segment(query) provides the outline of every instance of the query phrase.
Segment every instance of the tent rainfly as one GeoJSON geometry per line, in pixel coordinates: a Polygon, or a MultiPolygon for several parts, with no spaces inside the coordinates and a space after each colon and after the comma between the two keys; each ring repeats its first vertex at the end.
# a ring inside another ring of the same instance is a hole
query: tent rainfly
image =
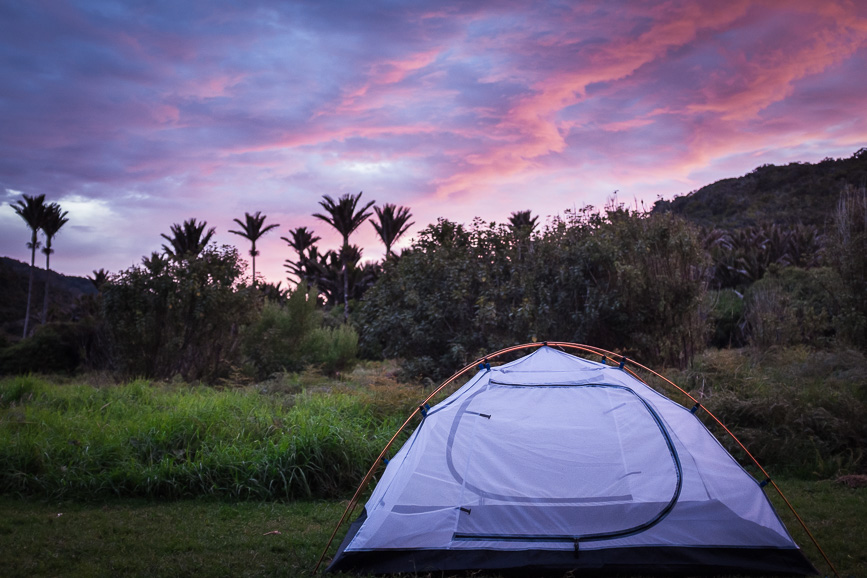
{"type": "Polygon", "coordinates": [[[482,370],[448,398],[426,411],[422,422],[389,463],[359,518],[351,526],[328,570],[373,573],[519,569],[599,572],[816,574],[815,570],[792,539],[767,498],[760,483],[742,468],[691,411],[662,395],[620,367],[589,361],[545,345],[529,355],[496,368],[482,363],[482,370]]]}

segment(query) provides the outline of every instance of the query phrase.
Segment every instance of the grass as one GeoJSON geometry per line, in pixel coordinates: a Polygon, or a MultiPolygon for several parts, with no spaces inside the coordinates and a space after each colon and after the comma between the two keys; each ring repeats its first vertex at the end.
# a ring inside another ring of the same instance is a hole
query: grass
{"type": "Polygon", "coordinates": [[[230,499],[289,499],[338,496],[354,487],[408,412],[407,400],[421,396],[420,390],[396,386],[377,374],[365,376],[363,366],[354,383],[307,376],[282,376],[261,384],[222,390],[178,384],[161,384],[139,380],[123,385],[95,386],[76,383],[59,384],[31,376],[0,380],[0,493],[61,498],[97,499],[111,496],[181,498],[208,496],[230,499]]]}
{"type": "MultiPolygon", "coordinates": [[[[173,576],[309,576],[345,505],[345,501],[235,502],[212,500],[150,501],[140,499],[112,500],[90,503],[62,500],[26,500],[0,497],[0,552],[5,576],[173,576]]],[[[867,538],[864,531],[867,518],[867,488],[852,489],[834,482],[784,479],[779,482],[842,576],[867,576],[867,538]]],[[[822,575],[830,575],[828,567],[778,499],[772,500],[795,538],[822,575]]],[[[493,577],[497,574],[472,574],[478,578],[493,577]]]]}
{"type": "MultiPolygon", "coordinates": [[[[0,554],[4,576],[181,576],[308,575],[355,486],[395,430],[430,388],[396,382],[393,365],[361,363],[349,374],[328,379],[316,373],[276,374],[261,383],[227,384],[220,388],[139,380],[117,386],[107,375],[52,379],[29,376],[0,379],[0,554]]],[[[867,488],[849,488],[833,480],[844,474],[865,474],[867,438],[867,361],[859,353],[788,348],[757,353],[746,350],[707,351],[689,369],[667,373],[731,427],[775,477],[843,576],[867,576],[867,488]]],[[[782,502],[767,488],[785,524],[821,573],[831,573],[782,502]]]]}

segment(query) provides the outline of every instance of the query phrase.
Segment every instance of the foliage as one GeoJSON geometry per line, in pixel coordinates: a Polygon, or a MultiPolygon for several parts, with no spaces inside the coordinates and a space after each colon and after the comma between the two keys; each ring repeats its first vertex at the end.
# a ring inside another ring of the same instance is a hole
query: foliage
{"type": "Polygon", "coordinates": [[[377,220],[372,222],[373,227],[383,243],[386,247],[386,259],[392,254],[391,248],[394,244],[414,223],[409,221],[412,216],[408,207],[398,206],[387,203],[382,207],[373,207],[377,216],[377,220]]]}
{"type": "Polygon", "coordinates": [[[229,232],[243,237],[251,242],[251,249],[249,253],[252,260],[252,285],[257,284],[255,264],[255,258],[260,254],[256,247],[256,243],[261,236],[273,229],[279,227],[279,224],[271,224],[263,228],[266,215],[261,215],[261,212],[257,211],[254,216],[249,213],[245,213],[245,222],[237,218],[233,220],[241,227],[241,231],[231,230],[229,232]]]}
{"type": "Polygon", "coordinates": [[[638,214],[612,205],[605,214],[567,213],[566,219],[556,219],[542,234],[531,234],[531,227],[517,229],[477,220],[468,228],[442,219],[421,232],[417,241],[398,261],[385,263],[383,276],[364,297],[358,321],[362,331],[362,347],[364,354],[401,358],[408,374],[441,377],[487,351],[532,340],[588,341],[603,347],[620,348],[655,363],[682,365],[704,345],[705,323],[702,310],[707,264],[695,230],[675,216],[638,214]]]}
{"type": "Polygon", "coordinates": [[[127,376],[168,377],[177,374],[188,380],[212,381],[228,373],[231,365],[238,360],[240,327],[251,318],[255,304],[251,290],[238,286],[244,268],[234,247],[223,246],[220,250],[210,245],[198,256],[176,261],[163,260],[156,255],[144,260],[145,266],[132,267],[112,277],[102,290],[102,310],[111,344],[111,357],[116,368],[127,376]]]}
{"type": "MultiPolygon", "coordinates": [[[[771,471],[808,478],[823,478],[845,474],[867,473],[867,423],[863,418],[867,409],[867,358],[853,350],[816,350],[802,346],[772,348],[762,352],[755,349],[709,350],[696,357],[692,365],[684,371],[669,371],[668,376],[687,390],[734,432],[761,464],[771,471]]],[[[745,464],[750,461],[725,433],[712,428],[724,446],[745,464]]],[[[676,401],[687,403],[682,397],[672,394],[676,401]]]]}
{"type": "Polygon", "coordinates": [[[839,329],[849,325],[849,319],[842,305],[845,298],[845,290],[837,272],[829,268],[804,269],[793,267],[778,268],[772,267],[764,277],[752,285],[745,295],[744,330],[749,343],[761,349],[783,345],[807,344],[819,347],[827,347],[837,343],[839,329]]]}
{"type": "Polygon", "coordinates": [[[203,221],[198,223],[194,217],[181,224],[174,223],[170,229],[172,235],[160,234],[170,243],[162,245],[166,255],[177,261],[188,259],[193,259],[199,256],[208,244],[215,233],[215,228],[212,227],[206,231],[207,222],[203,221]]]}
{"type": "Polygon", "coordinates": [[[817,163],[792,163],[782,166],[764,165],[741,177],[724,179],[670,201],[660,200],[653,207],[654,212],[671,211],[701,226],[731,230],[769,223],[788,225],[800,223],[821,228],[832,221],[839,192],[848,183],[860,184],[867,181],[867,148],[862,148],[846,159],[825,159],[817,163]]]}
{"type": "Polygon", "coordinates": [[[829,261],[839,273],[846,290],[843,306],[850,321],[845,327],[850,341],[867,350],[867,282],[867,188],[861,186],[859,190],[848,186],[842,191],[838,204],[828,244],[829,261]]]}
{"type": "Polygon", "coordinates": [[[73,373],[82,361],[82,355],[87,351],[91,335],[88,327],[82,323],[52,323],[39,326],[32,335],[4,349],[0,349],[0,374],[24,374],[36,372],[47,373],[73,373]]]}
{"type": "Polygon", "coordinates": [[[356,333],[349,325],[335,328],[323,327],[325,321],[322,311],[317,308],[315,289],[308,289],[303,281],[285,300],[274,301],[266,300],[258,317],[245,331],[243,350],[249,369],[260,380],[276,372],[299,371],[309,365],[318,366],[328,373],[350,369],[355,362],[358,338],[356,333]]]}
{"type": "Polygon", "coordinates": [[[712,285],[720,289],[729,288],[743,289],[763,277],[766,271],[773,266],[815,267],[819,265],[822,246],[819,231],[815,226],[801,225],[782,226],[777,224],[766,224],[729,231],[716,229],[704,232],[704,244],[713,261],[713,270],[712,285]]]}

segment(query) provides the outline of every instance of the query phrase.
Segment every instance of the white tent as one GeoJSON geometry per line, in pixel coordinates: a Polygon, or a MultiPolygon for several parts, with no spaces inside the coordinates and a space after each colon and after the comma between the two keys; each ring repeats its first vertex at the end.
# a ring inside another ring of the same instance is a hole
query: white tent
{"type": "Polygon", "coordinates": [[[793,541],[756,480],[737,463],[690,410],[666,398],[619,367],[593,362],[545,346],[532,354],[502,366],[484,369],[456,392],[431,410],[387,467],[358,520],[352,524],[329,570],[381,573],[471,569],[587,569],[620,572],[754,572],[810,574],[817,573],[793,541]]]}

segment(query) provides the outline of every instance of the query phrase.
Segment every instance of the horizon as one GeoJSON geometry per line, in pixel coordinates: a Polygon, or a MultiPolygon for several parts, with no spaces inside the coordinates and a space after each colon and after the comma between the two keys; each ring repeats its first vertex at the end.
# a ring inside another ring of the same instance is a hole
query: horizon
{"type": "MultiPolygon", "coordinates": [[[[362,200],[409,206],[415,224],[396,246],[397,252],[438,217],[468,224],[475,217],[504,224],[512,212],[530,209],[542,224],[567,210],[589,205],[601,209],[613,193],[628,206],[681,196],[722,179],[741,176],[762,165],[847,158],[867,144],[867,121],[863,113],[867,82],[867,3],[802,1],[782,5],[745,1],[716,5],[697,1],[633,3],[622,5],[481,2],[475,3],[261,3],[252,8],[197,2],[140,7],[118,2],[23,3],[0,0],[0,110],[6,126],[0,135],[0,254],[29,264],[29,230],[9,205],[25,194],[60,203],[71,219],[55,238],[52,270],[81,278],[102,267],[115,274],[161,248],[171,225],[193,217],[217,229],[215,243],[234,245],[249,264],[249,242],[229,232],[246,213],[260,211],[280,227],[259,239],[256,265],[265,282],[287,282],[283,262],[295,254],[280,238],[299,225],[314,229],[322,250],[337,248],[339,235],[313,216],[323,196],[363,193],[362,200]]],[[[369,224],[363,224],[350,240],[364,249],[362,261],[381,260],[385,250],[369,224]]]]}

